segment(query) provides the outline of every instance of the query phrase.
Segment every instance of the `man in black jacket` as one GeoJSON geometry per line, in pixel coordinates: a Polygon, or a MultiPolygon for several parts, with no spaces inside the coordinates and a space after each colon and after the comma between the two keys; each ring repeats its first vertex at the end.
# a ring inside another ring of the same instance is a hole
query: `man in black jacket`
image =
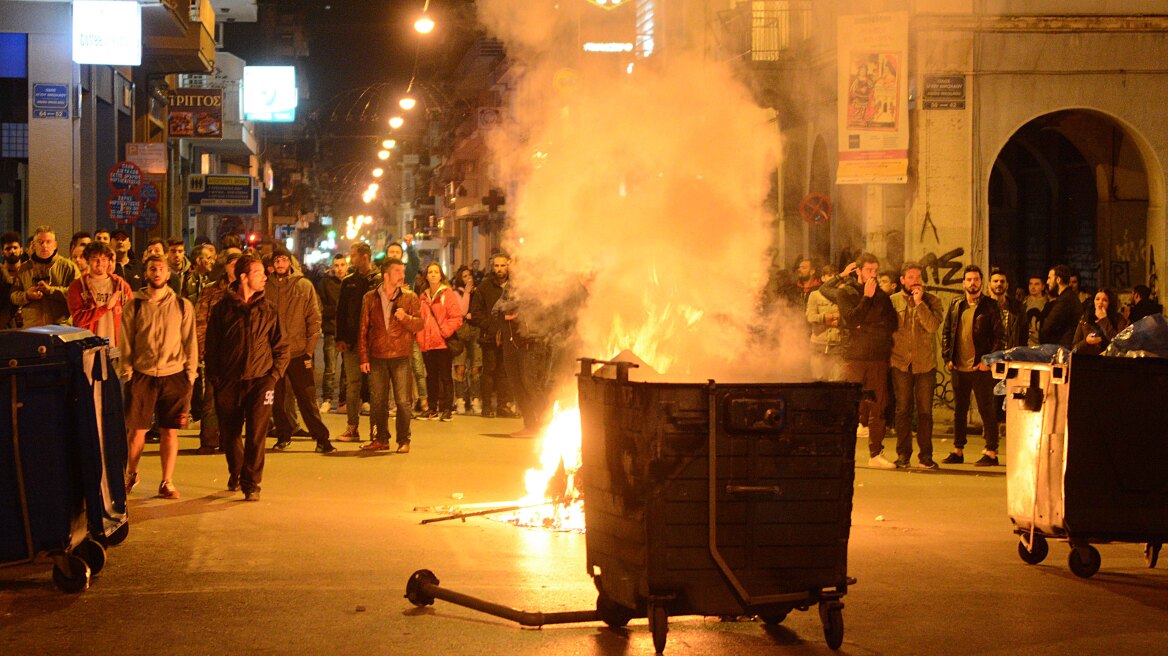
{"type": "Polygon", "coordinates": [[[1133,288],[1132,299],[1132,305],[1129,314],[1129,322],[1134,323],[1147,316],[1163,313],[1163,307],[1152,298],[1150,286],[1142,285],[1137,285],[1133,288]]]}
{"type": "Polygon", "coordinates": [[[944,322],[942,338],[942,353],[947,369],[951,372],[955,405],[954,424],[954,451],[942,462],[950,464],[964,463],[964,447],[967,441],[967,425],[971,392],[975,395],[982,421],[986,447],[981,458],[973,464],[980,466],[998,466],[998,420],[993,391],[994,383],[989,367],[982,363],[982,357],[1004,347],[1004,333],[1000,309],[997,302],[982,295],[982,270],[976,265],[965,266],[963,280],[964,295],[954,300],[950,305],[944,322]]]}
{"type": "Polygon", "coordinates": [[[505,368],[500,337],[502,327],[500,317],[492,312],[495,305],[502,296],[509,281],[509,256],[497,253],[492,259],[492,275],[484,280],[473,292],[469,311],[466,318],[469,323],[480,330],[479,342],[482,348],[482,417],[512,416],[506,405],[511,399],[511,389],[505,368]]]}
{"type": "Polygon", "coordinates": [[[235,261],[236,283],[213,308],[208,324],[206,370],[215,392],[216,411],[220,425],[220,438],[225,451],[229,470],[228,489],[233,491],[241,487],[248,501],[259,501],[265,456],[264,444],[272,414],[276,384],[282,378],[289,361],[288,349],[280,330],[275,308],[264,299],[266,276],[263,263],[253,255],[247,254],[235,261]],[[245,443],[240,441],[245,419],[247,430],[245,443]]]}
{"type": "Polygon", "coordinates": [[[994,266],[991,270],[989,280],[988,293],[989,297],[997,302],[1003,324],[1005,349],[1026,345],[1026,333],[1024,317],[1025,311],[1022,303],[1013,298],[1010,292],[1008,275],[1001,269],[994,266]]]}
{"type": "Polygon", "coordinates": [[[1071,274],[1068,266],[1059,264],[1049,270],[1047,283],[1053,300],[1047,304],[1040,315],[1039,339],[1041,344],[1058,344],[1068,349],[1073,347],[1074,335],[1079,320],[1083,314],[1082,306],[1077,294],[1070,284],[1071,274]]]}
{"type": "Polygon", "coordinates": [[[885,411],[887,403],[887,384],[893,333],[898,329],[898,317],[887,294],[878,287],[879,262],[875,256],[864,252],[856,262],[848,265],[842,273],[830,279],[818,288],[822,294],[839,307],[842,327],[848,330],[843,340],[844,350],[844,378],[848,381],[861,383],[865,391],[874,393],[874,401],[865,400],[861,403],[860,416],[861,425],[868,428],[870,467],[893,470],[897,466],[882,455],[885,432],[885,411]],[[858,281],[851,275],[858,270],[858,281]]]}
{"type": "Polygon", "coordinates": [[[362,301],[366,293],[381,283],[381,275],[372,265],[372,249],[366,242],[357,242],[352,245],[349,255],[351,273],[342,280],[338,297],[336,315],[336,347],[342,358],[342,365],[346,373],[346,386],[342,391],[347,413],[347,430],[336,439],[342,442],[360,442],[358,429],[362,404],[361,389],[367,376],[360,371],[360,362],[356,349],[360,330],[362,301]]]}

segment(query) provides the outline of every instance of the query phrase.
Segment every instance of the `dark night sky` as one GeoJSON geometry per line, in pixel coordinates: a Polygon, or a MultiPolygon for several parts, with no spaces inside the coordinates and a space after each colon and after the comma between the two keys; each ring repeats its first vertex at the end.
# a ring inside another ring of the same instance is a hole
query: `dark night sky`
{"type": "MultiPolygon", "coordinates": [[[[467,0],[431,0],[430,12],[439,23],[440,29],[426,38],[413,31],[412,22],[420,14],[425,0],[276,0],[281,7],[298,8],[305,12],[310,55],[306,61],[300,62],[299,76],[309,88],[311,97],[307,104],[315,109],[346,89],[387,82],[404,92],[413,71],[416,51],[419,57],[419,77],[433,76],[457,47],[457,38],[442,32],[443,19],[456,7],[473,4],[467,0]]],[[[263,51],[258,24],[234,24],[227,27],[227,49],[254,64],[289,63],[279,61],[263,51]]]]}

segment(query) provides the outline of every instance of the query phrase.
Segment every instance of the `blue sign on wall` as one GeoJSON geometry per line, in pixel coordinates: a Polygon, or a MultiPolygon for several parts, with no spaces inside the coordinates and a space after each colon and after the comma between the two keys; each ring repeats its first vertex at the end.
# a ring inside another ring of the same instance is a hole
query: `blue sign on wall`
{"type": "Polygon", "coordinates": [[[0,33],[0,78],[27,78],[27,35],[23,33],[0,33]]]}
{"type": "Polygon", "coordinates": [[[69,118],[69,84],[57,84],[35,83],[33,87],[32,109],[34,118],[69,118]]]}

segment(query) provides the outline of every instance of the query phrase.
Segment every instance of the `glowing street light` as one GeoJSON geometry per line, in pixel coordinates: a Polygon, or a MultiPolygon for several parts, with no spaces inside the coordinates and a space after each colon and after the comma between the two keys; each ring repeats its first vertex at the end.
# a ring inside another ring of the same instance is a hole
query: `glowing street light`
{"type": "Polygon", "coordinates": [[[416,105],[416,101],[413,97],[405,96],[399,100],[399,106],[404,110],[408,111],[413,109],[416,105]]]}
{"type": "Polygon", "coordinates": [[[429,34],[435,29],[435,23],[428,15],[424,14],[414,22],[414,27],[417,32],[421,34],[429,34]]]}
{"type": "Polygon", "coordinates": [[[384,149],[393,149],[396,145],[396,141],[392,139],[386,139],[381,144],[384,149]]]}
{"type": "Polygon", "coordinates": [[[394,129],[400,129],[404,124],[404,119],[399,116],[395,116],[389,119],[389,126],[394,129]]]}
{"type": "Polygon", "coordinates": [[[371,183],[368,188],[368,190],[375,193],[379,190],[379,184],[375,183],[371,183]]]}
{"type": "Polygon", "coordinates": [[[372,173],[373,177],[377,178],[381,178],[384,174],[384,170],[379,167],[373,169],[371,173],[372,173]]]}
{"type": "Polygon", "coordinates": [[[390,152],[387,150],[380,150],[377,155],[380,160],[387,160],[390,156],[390,152]]]}

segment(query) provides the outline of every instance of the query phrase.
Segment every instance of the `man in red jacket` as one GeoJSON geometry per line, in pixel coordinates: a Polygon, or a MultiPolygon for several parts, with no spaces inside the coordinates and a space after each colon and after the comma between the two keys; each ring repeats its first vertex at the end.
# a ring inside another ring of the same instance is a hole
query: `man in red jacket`
{"type": "Polygon", "coordinates": [[[419,297],[405,284],[405,265],[399,258],[386,258],[382,264],[382,285],[364,295],[357,349],[361,372],[369,375],[371,406],[371,421],[374,431],[374,439],[360,448],[365,451],[389,450],[388,403],[389,388],[391,384],[397,407],[396,421],[397,453],[408,453],[410,449],[410,359],[416,335],[424,326],[419,297]]]}

